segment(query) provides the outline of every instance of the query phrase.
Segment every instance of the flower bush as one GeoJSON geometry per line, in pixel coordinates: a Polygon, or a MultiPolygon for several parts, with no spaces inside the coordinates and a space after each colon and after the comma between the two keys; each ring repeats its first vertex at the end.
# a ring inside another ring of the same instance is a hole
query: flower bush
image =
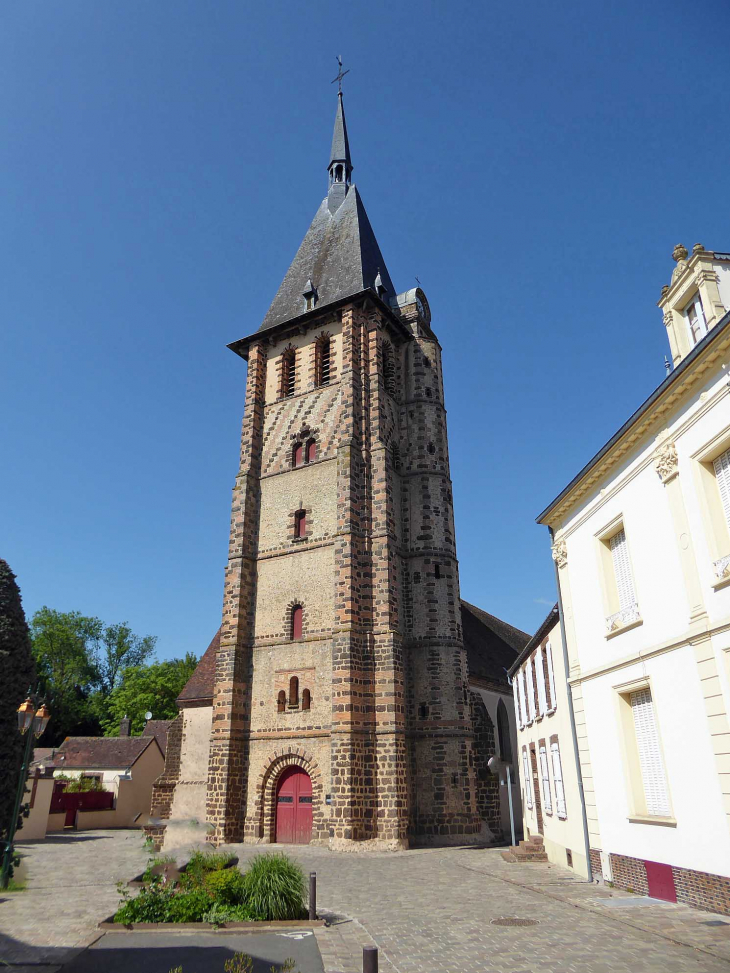
{"type": "Polygon", "coordinates": [[[305,882],[301,868],[283,853],[255,855],[243,875],[236,867],[227,867],[233,855],[195,852],[178,879],[169,880],[163,875],[151,875],[150,868],[145,873],[146,883],[133,899],[128,890],[120,886],[122,900],[114,918],[114,922],[126,924],[145,922],[209,922],[215,924],[234,921],[268,921],[306,918],[304,903],[305,882]]]}

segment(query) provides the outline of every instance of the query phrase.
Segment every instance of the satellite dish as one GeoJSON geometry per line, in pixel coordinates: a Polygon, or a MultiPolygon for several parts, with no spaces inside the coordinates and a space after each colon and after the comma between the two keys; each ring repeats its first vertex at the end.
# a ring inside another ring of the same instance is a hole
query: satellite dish
{"type": "Polygon", "coordinates": [[[151,711],[147,711],[145,714],[145,720],[150,720],[152,717],[152,713],[151,711]]]}

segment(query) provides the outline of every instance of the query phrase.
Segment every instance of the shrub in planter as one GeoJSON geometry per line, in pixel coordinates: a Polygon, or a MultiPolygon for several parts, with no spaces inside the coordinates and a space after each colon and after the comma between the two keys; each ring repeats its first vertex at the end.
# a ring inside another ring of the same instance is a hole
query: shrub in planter
{"type": "Polygon", "coordinates": [[[186,888],[193,888],[202,886],[206,874],[224,870],[228,864],[235,856],[230,853],[212,853],[196,851],[192,854],[181,879],[181,884],[186,888]]]}
{"type": "Polygon", "coordinates": [[[227,906],[236,906],[244,903],[246,895],[244,877],[235,867],[206,873],[204,879],[204,886],[217,902],[227,906]]]}
{"type": "Polygon", "coordinates": [[[305,884],[302,869],[294,862],[282,853],[265,853],[254,856],[243,876],[246,903],[258,920],[289,920],[301,918],[304,910],[304,896],[305,884]]]}
{"type": "Polygon", "coordinates": [[[174,893],[170,895],[165,922],[195,922],[202,921],[205,914],[210,911],[213,901],[209,893],[202,889],[190,890],[192,891],[174,893]]]}

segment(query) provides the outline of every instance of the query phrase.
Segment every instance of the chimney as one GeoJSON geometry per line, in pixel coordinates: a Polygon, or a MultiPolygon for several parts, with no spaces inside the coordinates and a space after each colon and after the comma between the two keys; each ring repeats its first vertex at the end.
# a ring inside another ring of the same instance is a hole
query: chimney
{"type": "Polygon", "coordinates": [[[131,734],[131,720],[126,716],[120,721],[119,734],[120,737],[129,737],[131,734]]]}

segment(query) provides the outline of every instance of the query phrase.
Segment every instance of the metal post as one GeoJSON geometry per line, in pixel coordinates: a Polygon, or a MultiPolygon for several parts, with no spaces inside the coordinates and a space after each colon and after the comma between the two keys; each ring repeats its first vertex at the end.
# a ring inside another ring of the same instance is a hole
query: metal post
{"type": "Polygon", "coordinates": [[[510,771],[510,766],[508,763],[506,768],[508,792],[508,800],[510,817],[510,821],[512,842],[512,847],[516,846],[516,839],[514,821],[512,790],[511,776],[510,771]]]}
{"type": "Polygon", "coordinates": [[[316,920],[317,916],[316,894],[316,872],[310,872],[309,879],[309,920],[316,920]]]}
{"type": "Polygon", "coordinates": [[[8,887],[14,837],[16,832],[19,813],[25,788],[31,745],[34,734],[33,721],[26,732],[27,736],[23,755],[23,759],[14,806],[12,817],[10,821],[7,840],[6,839],[0,878],[0,890],[8,887]]]}
{"type": "Polygon", "coordinates": [[[363,973],[378,973],[378,948],[373,946],[363,946],[363,958],[362,969],[363,973]]]}

